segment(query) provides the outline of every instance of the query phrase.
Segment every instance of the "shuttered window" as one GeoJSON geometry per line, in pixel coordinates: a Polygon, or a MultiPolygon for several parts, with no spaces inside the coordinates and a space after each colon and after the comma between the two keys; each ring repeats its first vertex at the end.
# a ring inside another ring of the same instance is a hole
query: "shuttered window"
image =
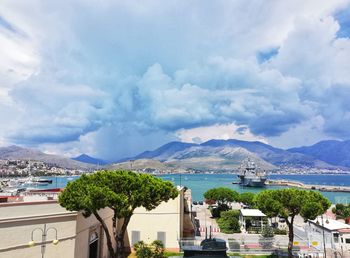
{"type": "Polygon", "coordinates": [[[140,241],[140,231],[132,231],[131,240],[131,244],[132,246],[139,241],[140,241]]]}
{"type": "Polygon", "coordinates": [[[164,244],[164,248],[166,244],[166,232],[157,232],[157,240],[159,240],[164,244]]]}

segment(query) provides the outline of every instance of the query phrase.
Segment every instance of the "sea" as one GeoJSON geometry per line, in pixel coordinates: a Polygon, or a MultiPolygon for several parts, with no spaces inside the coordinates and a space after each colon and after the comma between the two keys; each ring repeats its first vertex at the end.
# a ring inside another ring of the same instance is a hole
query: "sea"
{"type": "MultiPolygon", "coordinates": [[[[216,187],[227,187],[240,193],[247,192],[251,192],[256,193],[266,189],[278,189],[285,188],[282,186],[268,186],[261,188],[243,187],[238,184],[231,183],[238,180],[237,175],[233,174],[167,174],[165,175],[157,175],[161,178],[172,182],[176,185],[181,185],[191,189],[192,195],[192,200],[200,201],[204,199],[203,195],[208,189],[216,187]]],[[[270,179],[281,179],[301,182],[305,184],[327,185],[336,186],[350,186],[350,175],[340,174],[342,175],[289,175],[278,175],[274,174],[267,177],[270,179]]],[[[53,183],[48,186],[41,186],[38,188],[60,188],[65,187],[68,182],[76,180],[79,176],[59,176],[57,177],[42,177],[45,178],[52,179],[53,183]]],[[[333,203],[339,203],[350,204],[350,193],[338,192],[320,192],[333,203]]]]}

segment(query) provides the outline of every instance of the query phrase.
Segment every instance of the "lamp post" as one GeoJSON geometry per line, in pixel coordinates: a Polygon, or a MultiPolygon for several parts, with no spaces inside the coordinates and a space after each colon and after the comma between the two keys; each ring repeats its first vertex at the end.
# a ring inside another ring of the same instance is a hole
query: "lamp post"
{"type": "MultiPolygon", "coordinates": [[[[321,215],[322,229],[323,245],[324,256],[325,258],[327,257],[326,248],[325,238],[324,225],[324,220],[323,215],[321,215]]],[[[326,219],[326,223],[328,224],[329,223],[328,219],[326,219]]],[[[317,219],[316,224],[319,224],[318,220],[317,219]]]]}
{"type": "Polygon", "coordinates": [[[34,232],[38,230],[42,232],[41,245],[41,250],[42,258],[44,258],[45,251],[46,245],[46,239],[47,235],[50,230],[54,230],[55,234],[55,239],[51,242],[55,245],[57,245],[59,241],[57,238],[57,229],[54,227],[49,227],[47,228],[46,224],[44,224],[44,228],[36,228],[32,230],[31,235],[31,240],[28,244],[30,247],[35,246],[34,236],[34,232]]]}

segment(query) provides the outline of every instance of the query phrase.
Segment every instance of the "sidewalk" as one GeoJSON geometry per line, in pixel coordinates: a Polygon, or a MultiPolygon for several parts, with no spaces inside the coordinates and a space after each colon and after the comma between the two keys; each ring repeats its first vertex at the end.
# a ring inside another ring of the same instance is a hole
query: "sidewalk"
{"type": "Polygon", "coordinates": [[[204,205],[193,205],[193,210],[196,211],[197,215],[197,219],[199,219],[199,226],[202,239],[203,238],[205,238],[205,228],[207,228],[208,236],[209,236],[210,225],[212,229],[212,236],[215,237],[217,232],[215,231],[219,231],[219,228],[215,219],[211,218],[211,213],[209,209],[207,204],[202,204],[204,205]]]}

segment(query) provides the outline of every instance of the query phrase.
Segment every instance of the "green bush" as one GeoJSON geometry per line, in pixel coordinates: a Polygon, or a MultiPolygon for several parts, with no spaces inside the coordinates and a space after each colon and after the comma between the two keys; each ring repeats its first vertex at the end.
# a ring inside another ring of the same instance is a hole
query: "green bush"
{"type": "Polygon", "coordinates": [[[239,222],[237,218],[232,216],[233,217],[221,218],[217,219],[217,222],[220,228],[221,232],[226,233],[240,233],[240,226],[239,222]]]}
{"type": "Polygon", "coordinates": [[[261,235],[266,238],[267,237],[273,237],[274,235],[274,231],[272,227],[268,226],[264,226],[262,229],[261,235]]]}
{"type": "Polygon", "coordinates": [[[284,229],[278,229],[278,228],[274,230],[274,234],[279,235],[286,235],[287,233],[288,232],[284,229]]]}
{"type": "Polygon", "coordinates": [[[220,217],[225,219],[229,219],[233,217],[237,218],[238,219],[239,219],[240,213],[240,211],[238,210],[229,210],[227,211],[221,211],[220,216],[220,217]]]}
{"type": "Polygon", "coordinates": [[[146,244],[142,241],[135,243],[134,247],[136,254],[137,257],[140,258],[163,258],[165,257],[164,252],[164,246],[162,242],[158,240],[154,240],[150,245],[146,244]]]}

